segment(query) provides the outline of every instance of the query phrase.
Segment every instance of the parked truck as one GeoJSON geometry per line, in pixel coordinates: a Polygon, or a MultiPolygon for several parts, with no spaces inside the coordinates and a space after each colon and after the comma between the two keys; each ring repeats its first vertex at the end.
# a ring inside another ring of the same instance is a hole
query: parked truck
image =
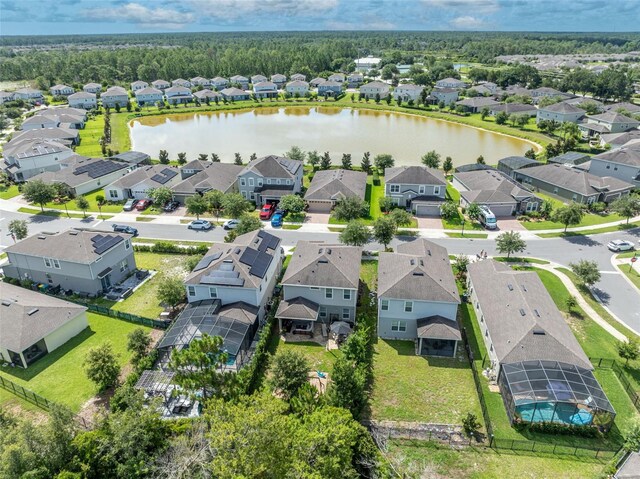
{"type": "Polygon", "coordinates": [[[497,229],[497,220],[493,212],[486,206],[480,206],[480,210],[479,221],[485,228],[492,230],[497,229]]]}

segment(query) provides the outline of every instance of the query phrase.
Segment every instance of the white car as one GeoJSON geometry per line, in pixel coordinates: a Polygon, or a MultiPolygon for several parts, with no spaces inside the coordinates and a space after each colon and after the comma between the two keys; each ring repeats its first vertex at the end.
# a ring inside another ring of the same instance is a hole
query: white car
{"type": "Polygon", "coordinates": [[[609,242],[607,246],[609,250],[616,252],[634,250],[634,243],[630,241],[624,240],[614,240],[609,242]]]}
{"type": "Polygon", "coordinates": [[[239,220],[235,219],[231,219],[224,222],[223,227],[225,230],[236,229],[239,223],[239,220]]]}
{"type": "Polygon", "coordinates": [[[205,220],[195,220],[188,224],[188,229],[199,230],[210,230],[213,226],[209,221],[205,220]]]}

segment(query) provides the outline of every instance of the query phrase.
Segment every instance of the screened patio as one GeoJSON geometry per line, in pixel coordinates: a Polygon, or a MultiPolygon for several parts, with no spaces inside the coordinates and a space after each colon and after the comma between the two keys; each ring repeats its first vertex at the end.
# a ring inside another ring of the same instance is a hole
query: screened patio
{"type": "Polygon", "coordinates": [[[606,433],[613,424],[616,414],[614,409],[591,370],[586,369],[570,364],[553,361],[539,361],[535,360],[501,365],[498,381],[509,417],[512,422],[525,422],[529,423],[550,422],[576,426],[595,426],[606,433]]]}

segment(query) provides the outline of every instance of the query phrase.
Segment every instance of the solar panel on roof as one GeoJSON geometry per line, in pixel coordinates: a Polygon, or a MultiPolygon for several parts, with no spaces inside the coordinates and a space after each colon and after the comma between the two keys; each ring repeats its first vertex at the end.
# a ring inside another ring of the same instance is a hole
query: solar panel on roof
{"type": "Polygon", "coordinates": [[[257,257],[259,253],[257,250],[247,247],[243,253],[240,258],[240,262],[249,266],[252,266],[257,257]]]}
{"type": "Polygon", "coordinates": [[[260,278],[264,278],[267,270],[273,258],[269,255],[260,251],[250,270],[250,274],[254,275],[260,278]]]}
{"type": "Polygon", "coordinates": [[[219,259],[222,254],[221,252],[218,252],[212,255],[206,256],[196,265],[196,266],[193,271],[199,271],[199,270],[207,268],[211,263],[212,262],[218,259],[219,259]]]}

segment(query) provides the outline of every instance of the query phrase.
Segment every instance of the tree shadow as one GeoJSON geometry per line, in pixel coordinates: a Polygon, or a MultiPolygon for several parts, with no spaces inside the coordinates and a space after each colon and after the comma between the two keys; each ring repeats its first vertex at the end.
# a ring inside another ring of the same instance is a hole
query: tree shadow
{"type": "MultiPolygon", "coordinates": [[[[604,305],[608,305],[610,301],[611,297],[611,295],[600,288],[594,287],[592,291],[600,300],[600,302],[604,305]]],[[[590,295],[591,293],[587,288],[583,287],[580,287],[581,291],[586,295],[590,295]]]]}
{"type": "Polygon", "coordinates": [[[601,242],[594,240],[590,237],[582,234],[575,234],[567,233],[566,235],[562,235],[561,238],[566,241],[574,245],[588,247],[602,246],[601,242]]]}

